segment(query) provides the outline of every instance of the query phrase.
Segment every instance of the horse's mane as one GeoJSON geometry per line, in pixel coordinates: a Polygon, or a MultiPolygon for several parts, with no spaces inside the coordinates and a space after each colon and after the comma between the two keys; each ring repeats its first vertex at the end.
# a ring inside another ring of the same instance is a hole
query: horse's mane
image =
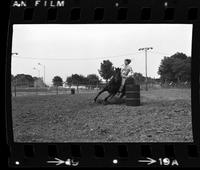
{"type": "MultiPolygon", "coordinates": [[[[115,82],[115,79],[116,73],[114,74],[113,75],[109,82],[107,83],[110,84],[115,82]]],[[[121,79],[121,74],[119,74],[120,76],[121,79]]]]}

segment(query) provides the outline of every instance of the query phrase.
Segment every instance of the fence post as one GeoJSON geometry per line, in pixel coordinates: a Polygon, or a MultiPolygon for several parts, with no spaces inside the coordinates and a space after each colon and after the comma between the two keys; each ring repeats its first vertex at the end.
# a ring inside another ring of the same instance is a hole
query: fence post
{"type": "Polygon", "coordinates": [[[38,95],[38,87],[36,83],[36,95],[38,95]]]}
{"type": "Polygon", "coordinates": [[[14,85],[14,92],[16,98],[16,85],[14,85]]]}
{"type": "Polygon", "coordinates": [[[79,84],[77,84],[77,93],[79,93],[79,84]]]}

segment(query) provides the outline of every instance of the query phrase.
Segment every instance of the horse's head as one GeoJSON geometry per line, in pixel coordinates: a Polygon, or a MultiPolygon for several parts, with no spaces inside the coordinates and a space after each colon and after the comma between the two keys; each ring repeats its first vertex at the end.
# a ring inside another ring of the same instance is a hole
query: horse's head
{"type": "Polygon", "coordinates": [[[119,68],[115,68],[115,72],[116,74],[120,74],[121,73],[121,69],[119,68]]]}

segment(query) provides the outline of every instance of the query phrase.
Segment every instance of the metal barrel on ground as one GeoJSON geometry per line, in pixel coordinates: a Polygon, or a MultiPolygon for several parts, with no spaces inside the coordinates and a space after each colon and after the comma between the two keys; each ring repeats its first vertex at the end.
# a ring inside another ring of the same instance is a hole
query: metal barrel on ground
{"type": "Polygon", "coordinates": [[[135,84],[135,82],[133,78],[129,78],[127,81],[125,86],[126,90],[126,99],[125,99],[127,107],[128,106],[140,106],[140,86],[135,84]]]}

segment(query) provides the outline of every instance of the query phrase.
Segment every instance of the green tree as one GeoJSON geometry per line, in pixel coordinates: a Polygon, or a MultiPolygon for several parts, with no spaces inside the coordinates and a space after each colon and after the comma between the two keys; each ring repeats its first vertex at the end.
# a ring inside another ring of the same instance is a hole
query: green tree
{"type": "Polygon", "coordinates": [[[87,82],[87,78],[82,75],[74,74],[70,75],[72,76],[67,77],[67,81],[66,79],[68,85],[70,86],[75,85],[77,86],[77,91],[79,86],[79,85],[84,84],[84,85],[87,84],[88,80],[87,82]]]}
{"type": "Polygon", "coordinates": [[[79,75],[77,74],[72,74],[72,83],[73,85],[77,85],[77,87],[80,83],[81,79],[79,75]]]}
{"type": "Polygon", "coordinates": [[[17,75],[13,77],[11,75],[12,79],[12,83],[16,86],[20,86],[33,87],[34,85],[34,79],[31,75],[25,74],[17,74],[17,75]]]}
{"type": "Polygon", "coordinates": [[[101,77],[106,80],[106,82],[111,78],[114,72],[114,68],[112,62],[108,60],[103,60],[103,63],[101,63],[100,70],[98,70],[101,77]]]}
{"type": "Polygon", "coordinates": [[[87,74],[87,79],[89,84],[91,85],[95,85],[99,84],[100,81],[98,76],[95,74],[89,74],[88,76],[87,74]]]}
{"type": "Polygon", "coordinates": [[[161,63],[158,70],[158,74],[161,76],[161,80],[162,82],[173,81],[175,80],[175,76],[172,69],[173,64],[174,60],[172,58],[168,57],[163,57],[165,58],[161,60],[161,63]]]}
{"type": "Polygon", "coordinates": [[[87,77],[83,76],[84,75],[79,75],[79,84],[86,85],[84,84],[88,84],[88,80],[87,77]]]}
{"type": "Polygon", "coordinates": [[[14,75],[12,73],[11,76],[11,82],[14,78],[14,75]]]}
{"type": "Polygon", "coordinates": [[[11,75],[11,80],[10,78],[11,82],[11,86],[15,85],[14,82],[14,77],[15,77],[12,73],[11,75]]]}
{"type": "Polygon", "coordinates": [[[68,85],[71,87],[73,84],[72,76],[69,76],[69,78],[68,76],[66,80],[67,84],[68,85]]]}
{"type": "Polygon", "coordinates": [[[182,76],[183,80],[185,81],[189,81],[190,83],[191,79],[191,57],[186,57],[188,58],[184,60],[185,64],[184,71],[185,71],[182,76]]]}
{"type": "Polygon", "coordinates": [[[191,77],[190,75],[191,73],[191,57],[187,57],[185,54],[181,53],[177,53],[169,57],[164,57],[161,61],[161,63],[158,70],[158,75],[159,73],[162,82],[167,82],[171,81],[176,82],[190,81],[191,77]]]}
{"type": "Polygon", "coordinates": [[[145,77],[140,73],[135,72],[133,75],[136,83],[139,84],[141,84],[145,82],[145,77]]]}
{"type": "Polygon", "coordinates": [[[187,55],[183,53],[178,52],[171,56],[172,59],[178,59],[183,60],[187,59],[187,55]]]}
{"type": "Polygon", "coordinates": [[[55,76],[52,81],[54,86],[62,86],[63,85],[63,81],[61,77],[57,76],[55,76]]]}

